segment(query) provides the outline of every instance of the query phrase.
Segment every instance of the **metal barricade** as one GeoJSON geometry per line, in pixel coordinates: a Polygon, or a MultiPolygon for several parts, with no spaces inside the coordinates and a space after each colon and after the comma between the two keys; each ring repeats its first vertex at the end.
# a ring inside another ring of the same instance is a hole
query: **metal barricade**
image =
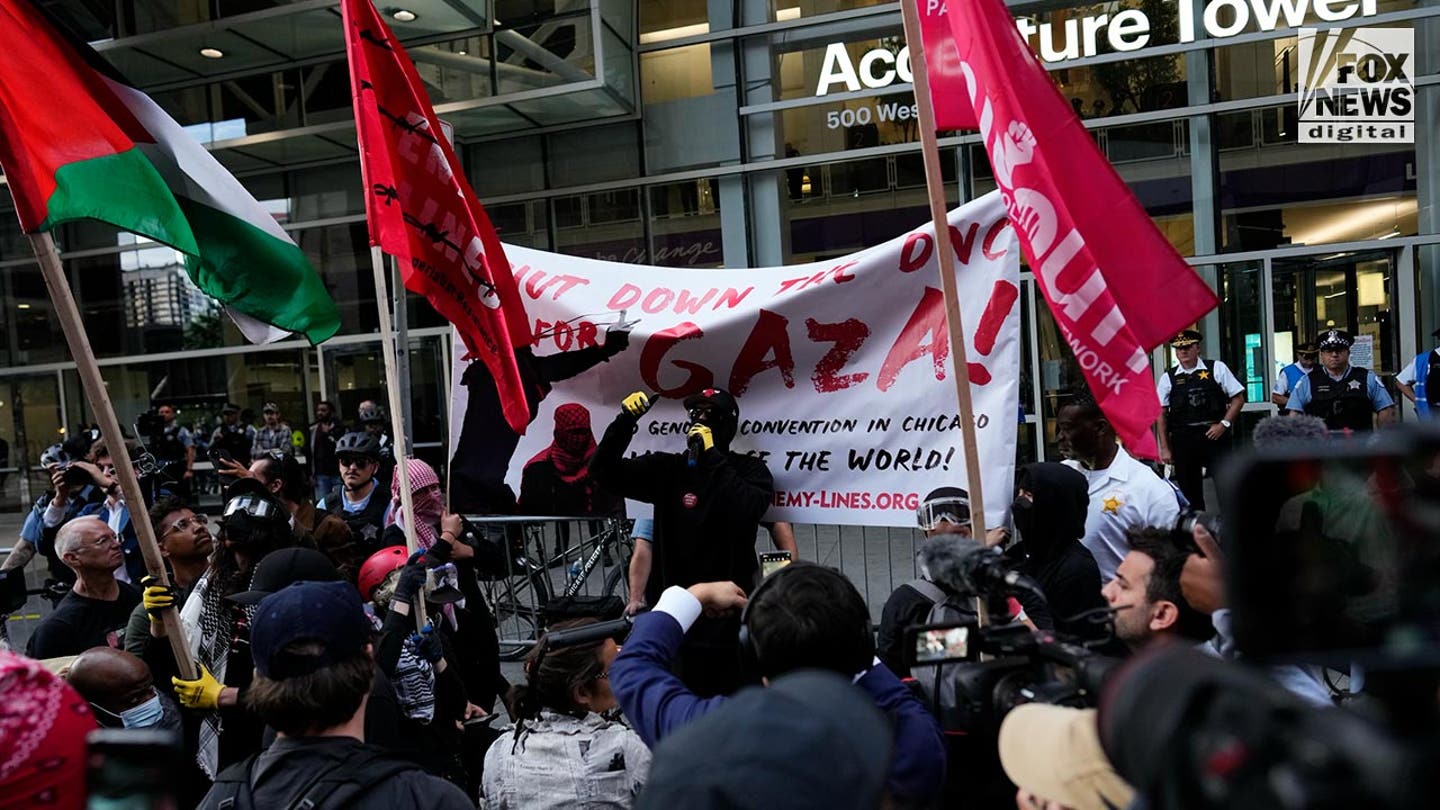
{"type": "MultiPolygon", "coordinates": [[[[634,541],[630,535],[631,520],[608,518],[582,518],[466,516],[489,549],[480,555],[491,562],[478,566],[482,572],[480,588],[495,619],[503,660],[516,660],[524,656],[542,633],[555,602],[568,595],[583,597],[617,596],[624,603],[629,601],[628,568],[634,541]]],[[[839,569],[852,580],[870,607],[872,619],[878,623],[882,607],[895,587],[918,576],[916,555],[921,536],[915,529],[903,528],[793,524],[799,558],[839,569]]],[[[762,528],[756,533],[756,554],[775,548],[769,534],[762,528]]]]}

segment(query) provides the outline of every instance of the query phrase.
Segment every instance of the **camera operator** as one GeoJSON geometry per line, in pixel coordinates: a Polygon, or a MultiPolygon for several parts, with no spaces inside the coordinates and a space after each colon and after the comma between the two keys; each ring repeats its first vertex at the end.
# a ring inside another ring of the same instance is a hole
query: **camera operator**
{"type": "Polygon", "coordinates": [[[16,545],[0,567],[0,572],[23,568],[38,554],[45,558],[49,569],[44,592],[53,604],[57,604],[75,581],[74,574],[54,551],[54,537],[61,524],[77,516],[96,512],[106,500],[105,492],[93,483],[91,475],[85,468],[72,466],[71,458],[89,458],[94,439],[87,431],[63,444],[51,445],[41,455],[40,464],[51,475],[52,489],[37,499],[23,522],[16,545]]]}
{"type": "Polygon", "coordinates": [[[764,684],[801,669],[828,670],[852,679],[891,720],[895,748],[886,785],[893,807],[924,806],[938,796],[944,782],[945,750],[938,723],[922,702],[882,663],[876,662],[868,608],[853,584],[839,571],[812,563],[796,562],[771,574],[754,591],[748,603],[742,588],[731,582],[700,583],[687,588],[668,587],[652,611],[637,616],[627,641],[610,669],[610,685],[637,733],[650,747],[727,703],[727,696],[704,698],[697,695],[670,671],[685,633],[703,613],[711,615],[740,612],[743,630],[740,641],[742,655],[764,684]]]}
{"type": "MultiPolygon", "coordinates": [[[[1102,591],[1110,606],[1116,610],[1115,635],[1134,652],[1171,641],[1184,641],[1213,656],[1230,659],[1236,654],[1229,633],[1229,621],[1220,580],[1220,550],[1207,529],[1197,521],[1193,530],[1193,543],[1202,550],[1193,554],[1189,544],[1164,530],[1146,529],[1130,533],[1131,549],[1111,582],[1102,591]],[[1191,603],[1182,587],[1182,577],[1189,568],[1189,590],[1199,604],[1191,603]],[[1214,612],[1208,616],[1202,607],[1214,612]]],[[[1312,672],[1297,665],[1268,667],[1269,676],[1292,693],[1315,705],[1331,705],[1330,693],[1312,672]]]]}

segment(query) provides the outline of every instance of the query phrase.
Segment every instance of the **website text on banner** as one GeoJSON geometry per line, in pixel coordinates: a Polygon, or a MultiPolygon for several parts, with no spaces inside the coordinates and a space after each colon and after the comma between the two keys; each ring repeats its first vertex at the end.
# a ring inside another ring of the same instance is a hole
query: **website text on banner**
{"type": "MultiPolygon", "coordinates": [[[[555,408],[575,402],[587,407],[599,436],[632,390],[658,392],[663,398],[641,421],[630,451],[684,451],[688,419],[679,399],[709,386],[726,388],[739,398],[740,422],[733,450],[763,455],[777,484],[769,519],[835,524],[911,526],[919,498],[938,485],[966,485],[960,426],[950,368],[943,299],[937,287],[933,230],[928,225],[873,248],[822,263],[758,269],[694,270],[615,264],[507,246],[536,340],[536,354],[578,351],[604,341],[607,325],[638,319],[627,350],[561,383],[542,401],[535,425],[511,457],[507,483],[518,492],[523,466],[552,443],[555,408]]],[[[992,193],[950,213],[960,301],[964,317],[984,486],[995,492],[1011,491],[1016,444],[1019,382],[1019,254],[999,196],[992,193]]],[[[462,438],[469,391],[462,386],[466,363],[455,359],[451,442],[462,438]]],[[[998,498],[986,517],[996,526],[1004,519],[1006,502],[998,498]]],[[[630,516],[649,514],[649,506],[631,503],[630,516]]]]}
{"type": "Polygon", "coordinates": [[[525,315],[504,252],[489,219],[466,181],[458,160],[442,130],[413,63],[368,0],[345,0],[342,5],[371,242],[398,259],[405,288],[424,296],[454,327],[468,354],[482,359],[499,386],[505,419],[517,433],[525,433],[529,415],[514,349],[526,345],[525,315]]]}
{"type": "Polygon", "coordinates": [[[1022,38],[1002,0],[947,0],[948,14],[968,92],[999,189],[1026,258],[1068,344],[1086,376],[1090,389],[1131,452],[1154,458],[1158,449],[1150,429],[1160,410],[1146,354],[1217,305],[1216,296],[1164,238],[1104,156],[1022,38]]]}

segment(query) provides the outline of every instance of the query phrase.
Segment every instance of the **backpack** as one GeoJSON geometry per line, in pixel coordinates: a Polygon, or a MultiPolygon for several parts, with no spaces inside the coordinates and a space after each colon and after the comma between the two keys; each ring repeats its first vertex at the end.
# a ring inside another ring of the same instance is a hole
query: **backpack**
{"type": "MultiPolygon", "coordinates": [[[[338,810],[346,807],[361,794],[391,777],[403,772],[420,769],[413,763],[395,759],[381,749],[368,749],[344,761],[341,765],[327,771],[318,771],[282,804],[275,805],[276,810],[338,810]]],[[[226,768],[216,777],[212,791],[218,791],[219,801],[215,806],[221,810],[255,810],[253,795],[254,768],[260,754],[254,754],[226,768]]]]}
{"type": "MultiPolygon", "coordinates": [[[[971,681],[974,668],[981,664],[947,663],[939,665],[919,665],[912,668],[911,674],[923,693],[925,701],[945,732],[972,731],[976,707],[972,706],[973,698],[967,684],[971,681]]],[[[972,597],[950,595],[931,581],[916,578],[906,583],[932,603],[923,624],[950,624],[976,620],[976,615],[970,604],[972,597]]],[[[986,693],[982,698],[988,702],[990,696],[986,693]]]]}

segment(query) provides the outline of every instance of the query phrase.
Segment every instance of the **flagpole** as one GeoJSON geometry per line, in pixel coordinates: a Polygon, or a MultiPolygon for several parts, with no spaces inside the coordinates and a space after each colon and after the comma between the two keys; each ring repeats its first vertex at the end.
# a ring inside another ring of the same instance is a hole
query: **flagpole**
{"type": "MultiPolygon", "coordinates": [[[[161,585],[171,585],[153,528],[148,516],[144,499],[122,431],[90,344],[74,298],[64,274],[62,264],[52,236],[48,231],[28,235],[40,267],[87,398],[99,424],[100,431],[115,467],[115,471],[147,571],[161,585]]],[[[177,665],[178,675],[185,680],[193,680],[199,676],[180,620],[177,606],[160,610],[160,619],[177,665]]]]}
{"type": "Polygon", "coordinates": [[[913,80],[913,92],[917,104],[924,170],[932,219],[935,231],[935,248],[938,258],[956,391],[962,425],[962,438],[966,464],[973,536],[983,543],[986,535],[983,491],[963,325],[959,305],[954,263],[937,142],[934,111],[928,85],[923,41],[916,0],[901,0],[904,32],[909,49],[913,80]]]}
{"type": "MultiPolygon", "coordinates": [[[[394,418],[392,436],[396,467],[400,483],[401,506],[403,514],[402,526],[405,532],[407,552],[412,554],[418,550],[413,499],[408,468],[409,447],[405,435],[401,405],[403,393],[398,382],[396,351],[391,316],[383,250],[379,245],[373,245],[371,249],[372,269],[381,334],[382,350],[385,368],[390,411],[394,418]]],[[[415,604],[417,627],[423,626],[425,613],[423,593],[416,595],[415,604]]]]}

